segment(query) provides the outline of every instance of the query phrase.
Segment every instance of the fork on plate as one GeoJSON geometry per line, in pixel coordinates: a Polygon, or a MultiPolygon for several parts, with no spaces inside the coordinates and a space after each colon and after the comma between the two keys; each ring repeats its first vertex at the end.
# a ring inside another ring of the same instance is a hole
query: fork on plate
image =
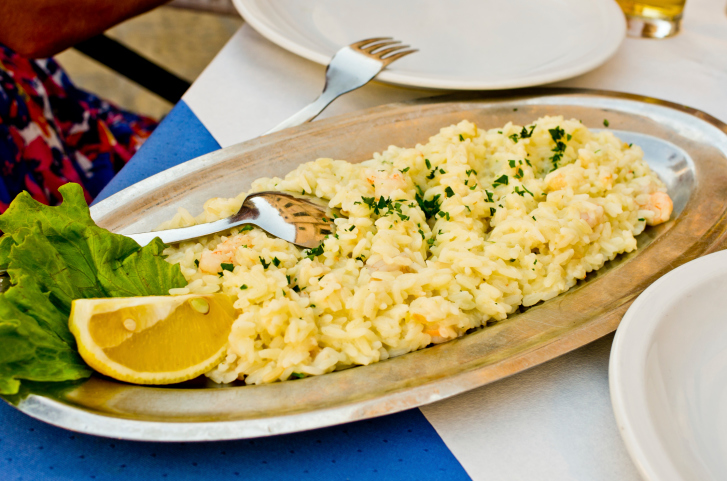
{"type": "Polygon", "coordinates": [[[297,126],[312,120],[317,116],[336,98],[346,93],[361,87],[374,78],[377,74],[391,63],[405,56],[418,51],[390,37],[376,37],[356,42],[339,50],[333,57],[327,67],[326,74],[326,82],[322,93],[316,100],[265,134],[269,134],[290,127],[297,126]]]}

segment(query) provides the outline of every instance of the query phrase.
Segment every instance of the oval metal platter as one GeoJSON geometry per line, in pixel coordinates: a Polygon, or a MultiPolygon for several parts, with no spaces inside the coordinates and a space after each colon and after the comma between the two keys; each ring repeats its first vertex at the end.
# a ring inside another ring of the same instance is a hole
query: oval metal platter
{"type": "Polygon", "coordinates": [[[209,197],[238,195],[260,176],[283,175],[306,161],[324,157],[360,162],[391,145],[410,146],[424,142],[442,127],[468,118],[482,128],[500,127],[510,121],[523,125],[547,114],[579,119],[590,128],[604,128],[604,118],[621,139],[643,147],[647,160],[667,185],[676,207],[670,222],[647,230],[638,238],[639,250],[616,259],[562,295],[452,341],[375,364],[293,381],[257,386],[217,386],[202,379],[171,387],[141,387],[97,377],[73,384],[34,384],[7,400],[28,415],[71,430],[116,438],[156,441],[192,441],[248,438],[299,431],[379,416],[427,404],[476,388],[552,359],[614,331],[632,300],[656,279],[685,262],[723,247],[727,224],[727,126],[702,112],[659,100],[611,92],[561,89],[537,89],[498,94],[469,94],[393,104],[317,122],[245,142],[190,161],[149,178],[101,202],[90,210],[100,226],[122,234],[150,230],[173,215],[180,206],[196,214],[209,197]]]}

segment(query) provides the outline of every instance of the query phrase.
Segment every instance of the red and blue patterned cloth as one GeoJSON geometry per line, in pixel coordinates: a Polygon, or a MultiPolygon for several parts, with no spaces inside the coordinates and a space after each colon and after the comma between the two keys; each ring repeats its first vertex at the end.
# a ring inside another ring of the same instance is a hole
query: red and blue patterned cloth
{"type": "Polygon", "coordinates": [[[4,212],[15,196],[25,190],[42,203],[54,205],[62,201],[57,188],[68,182],[76,182],[83,186],[86,198],[89,203],[133,155],[157,125],[154,120],[124,111],[111,104],[75,87],[54,59],[28,60],[0,44],[0,160],[2,168],[0,178],[0,213],[4,212]]]}

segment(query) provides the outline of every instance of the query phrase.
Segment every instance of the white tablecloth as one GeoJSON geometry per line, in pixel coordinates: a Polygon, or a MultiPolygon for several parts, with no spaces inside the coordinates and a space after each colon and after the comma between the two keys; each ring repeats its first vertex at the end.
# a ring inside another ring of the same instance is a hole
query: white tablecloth
{"type": "MultiPolygon", "coordinates": [[[[608,385],[608,361],[612,335],[565,356],[507,379],[421,409],[444,441],[473,479],[504,480],[638,480],[639,476],[619,436],[610,404],[608,385]]],[[[289,116],[317,97],[323,85],[324,67],[298,57],[270,43],[245,24],[233,37],[185,95],[184,100],[218,142],[224,147],[258,136],[289,116]]],[[[627,39],[613,58],[594,71],[555,85],[617,90],[660,98],[701,109],[727,122],[727,19],[724,0],[689,0],[685,10],[683,30],[676,38],[664,40],[627,39]]],[[[324,118],[386,103],[434,95],[442,92],[410,89],[372,83],[339,99],[322,114],[324,118]]]]}

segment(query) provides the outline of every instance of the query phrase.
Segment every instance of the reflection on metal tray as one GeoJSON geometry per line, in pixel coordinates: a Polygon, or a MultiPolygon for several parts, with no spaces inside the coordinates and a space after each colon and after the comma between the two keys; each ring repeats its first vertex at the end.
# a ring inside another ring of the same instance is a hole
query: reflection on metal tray
{"type": "Polygon", "coordinates": [[[424,141],[443,127],[467,118],[485,129],[511,122],[524,124],[546,114],[581,119],[586,126],[601,128],[606,117],[620,139],[642,146],[648,162],[667,185],[675,207],[671,222],[647,230],[638,239],[639,249],[612,262],[564,294],[461,338],[382,362],[310,378],[267,385],[214,388],[204,381],[167,388],[134,386],[99,377],[67,385],[29,384],[23,393],[8,400],[24,413],[59,426],[87,433],[120,438],[163,441],[237,439],[298,431],[383,415],[430,403],[483,385],[541,363],[590,342],[614,330],[633,299],[654,280],[679,265],[723,246],[727,221],[727,137],[724,124],[704,113],[666,102],[630,95],[597,91],[561,89],[535,89],[506,94],[468,94],[392,104],[291,129],[223,149],[155,175],[111,197],[91,209],[94,219],[102,226],[119,233],[148,231],[184,207],[196,213],[210,196],[235,196],[258,177],[285,174],[301,163],[323,156],[359,162],[392,145],[409,146],[424,141]]]}

